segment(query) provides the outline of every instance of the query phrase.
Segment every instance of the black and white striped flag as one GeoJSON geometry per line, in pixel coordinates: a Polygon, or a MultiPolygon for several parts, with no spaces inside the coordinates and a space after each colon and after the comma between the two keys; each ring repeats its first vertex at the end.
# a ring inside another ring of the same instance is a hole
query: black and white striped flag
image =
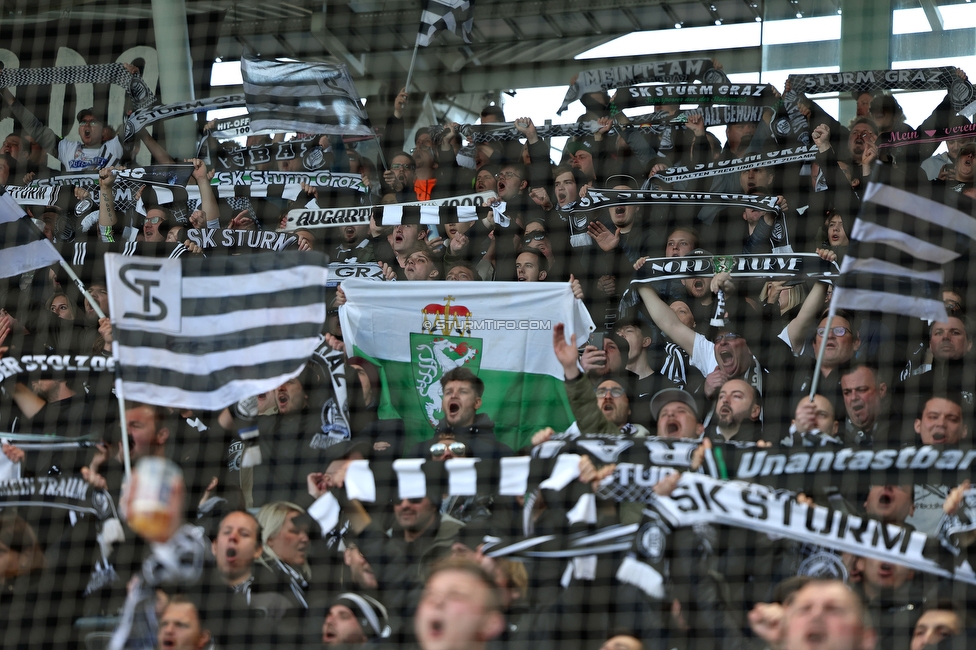
{"type": "Polygon", "coordinates": [[[10,195],[5,192],[4,188],[0,186],[0,252],[0,278],[10,277],[57,263],[61,258],[58,252],[26,215],[24,211],[10,195]]]}
{"type": "Polygon", "coordinates": [[[852,228],[850,248],[841,265],[841,274],[834,284],[833,307],[839,309],[872,310],[913,316],[929,320],[946,321],[947,315],[942,298],[943,265],[956,259],[970,248],[976,235],[976,219],[952,207],[886,184],[872,182],[867,185],[861,212],[852,228]]]}
{"type": "Polygon", "coordinates": [[[416,44],[421,47],[428,47],[432,38],[438,31],[448,30],[462,37],[467,44],[472,42],[471,32],[473,27],[474,7],[474,0],[425,0],[416,44]],[[460,26],[461,34],[457,33],[460,26]]]}
{"type": "Polygon", "coordinates": [[[246,51],[241,61],[244,90],[252,134],[293,131],[301,133],[372,136],[373,134],[352,78],[346,67],[336,61],[320,62],[280,61],[272,59],[261,59],[246,51]]]}
{"type": "Polygon", "coordinates": [[[489,213],[492,209],[478,206],[428,206],[406,205],[385,205],[372,208],[377,225],[387,226],[405,224],[442,225],[449,223],[473,222],[489,213]]]}
{"type": "Polygon", "coordinates": [[[178,408],[217,410],[240,400],[270,390],[299,374],[320,342],[326,316],[325,291],[327,276],[325,256],[312,252],[285,252],[234,257],[168,259],[107,255],[105,260],[111,317],[114,328],[113,350],[125,399],[178,408]]]}

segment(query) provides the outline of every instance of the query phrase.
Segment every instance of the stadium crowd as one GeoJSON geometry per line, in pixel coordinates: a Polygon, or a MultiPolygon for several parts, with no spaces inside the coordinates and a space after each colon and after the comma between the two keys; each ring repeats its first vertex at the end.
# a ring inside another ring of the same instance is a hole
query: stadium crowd
{"type": "MultiPolygon", "coordinates": [[[[79,141],[59,138],[5,90],[2,104],[18,125],[0,149],[0,186],[15,188],[69,172],[99,175],[70,189],[70,204],[25,205],[43,235],[68,252],[88,244],[83,260],[71,259],[94,300],[109,313],[103,255],[135,242],[135,254],[166,256],[252,254],[248,245],[209,248],[192,234],[209,230],[291,233],[288,247],[323,252],[333,265],[375,264],[382,282],[567,282],[598,327],[589,341],[569,340],[558,323],[545,350],[562,366],[573,426],[499,441],[492,416],[481,408],[485,382],[463,365],[441,375],[439,422],[424,431],[407,431],[401,420],[377,417],[384,394],[382,366],[345,348],[339,313],[347,298],[341,286],[330,291],[324,346],[297,378],[220,412],[183,411],[129,401],[123,410],[132,462],[165,457],[180,467],[178,514],[156,541],[134,532],[125,516],[123,446],[110,362],[113,331],[57,266],[7,278],[0,288],[0,427],[7,472],[0,490],[0,610],[5,648],[98,647],[167,648],[338,647],[661,649],[762,648],[782,649],[967,647],[973,586],[962,579],[727,523],[668,526],[645,503],[671,500],[683,472],[707,473],[715,458],[737,459],[751,452],[848,454],[921,448],[968,453],[976,388],[968,254],[948,267],[942,295],[949,318],[929,323],[870,303],[827,319],[830,279],[799,274],[748,278],[729,271],[657,281],[646,273],[654,258],[816,254],[830,267],[844,259],[871,178],[973,215],[975,138],[894,147],[878,147],[890,132],[912,133],[894,94],[870,88],[857,94],[857,117],[843,125],[805,95],[798,102],[817,152],[806,159],[668,183],[666,170],[765,157],[800,144],[774,128],[787,111],[777,97],[755,120],[707,130],[703,113],[677,105],[656,106],[677,118],[662,129],[633,129],[621,93],[586,93],[578,123],[597,123],[592,133],[569,139],[557,166],[530,116],[507,119],[499,105],[483,109],[481,124],[510,123],[520,138],[465,142],[457,123],[421,128],[405,143],[405,120],[413,97],[401,90],[379,136],[383,155],[370,160],[364,143],[334,135],[248,136],[249,151],[292,143],[318,148],[331,172],[360,174],[366,192],[303,185],[298,199],[218,194],[209,181],[240,145],[210,131],[187,176],[199,199],[169,202],[142,189],[141,201],[114,201],[112,191],[143,146],[158,166],[177,162],[145,130],[125,144],[93,109],[77,113],[79,141]],[[567,452],[581,456],[574,481],[530,481],[525,495],[509,496],[487,489],[460,497],[432,478],[426,497],[400,498],[393,464],[397,459],[424,458],[428,467],[459,458],[530,457],[550,469],[567,452]],[[505,222],[491,213],[471,221],[383,226],[378,219],[337,227],[293,228],[286,212],[438,200],[492,192],[504,203],[505,222]],[[572,212],[578,199],[601,190],[749,194],[776,210],[716,204],[617,204],[600,211],[572,212]],[[8,496],[19,480],[80,478],[114,500],[105,516],[8,496]],[[571,541],[619,530],[630,526],[622,547],[573,553],[571,541]],[[353,498],[347,488],[365,459],[374,470],[375,499],[353,498]],[[645,490],[637,501],[608,496],[626,469],[645,490]],[[623,458],[657,442],[672,453],[623,458]],[[74,207],[99,195],[97,219],[74,207]],[[47,167],[47,152],[59,158],[64,170],[47,167]],[[333,380],[338,371],[346,378],[344,397],[333,380]],[[60,445],[37,445],[52,433],[60,445]]],[[[789,499],[921,533],[945,547],[947,522],[967,524],[966,468],[913,481],[855,469],[798,475],[789,499]]],[[[970,124],[951,110],[947,94],[925,125],[943,128],[970,124]]],[[[300,157],[248,165],[254,170],[302,171],[300,157]]],[[[964,539],[948,566],[968,568],[964,539]]]]}

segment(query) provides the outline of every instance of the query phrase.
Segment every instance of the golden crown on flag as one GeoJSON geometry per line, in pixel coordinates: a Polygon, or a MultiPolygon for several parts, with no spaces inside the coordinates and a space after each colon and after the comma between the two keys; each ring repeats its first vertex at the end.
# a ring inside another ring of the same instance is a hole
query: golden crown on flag
{"type": "Polygon", "coordinates": [[[424,320],[422,326],[423,333],[427,334],[439,332],[444,337],[455,333],[464,336],[470,336],[472,312],[466,307],[462,305],[450,305],[456,299],[452,296],[448,296],[443,299],[445,304],[430,303],[422,309],[424,320]]]}

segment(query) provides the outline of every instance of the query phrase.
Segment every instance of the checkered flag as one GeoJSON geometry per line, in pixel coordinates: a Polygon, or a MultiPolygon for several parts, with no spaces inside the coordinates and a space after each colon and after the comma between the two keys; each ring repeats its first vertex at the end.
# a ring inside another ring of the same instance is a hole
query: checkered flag
{"type": "Polygon", "coordinates": [[[460,35],[467,44],[472,42],[471,34],[473,25],[474,0],[425,0],[416,43],[418,47],[425,47],[429,46],[431,39],[438,31],[445,30],[458,34],[458,27],[462,28],[460,35]]]}

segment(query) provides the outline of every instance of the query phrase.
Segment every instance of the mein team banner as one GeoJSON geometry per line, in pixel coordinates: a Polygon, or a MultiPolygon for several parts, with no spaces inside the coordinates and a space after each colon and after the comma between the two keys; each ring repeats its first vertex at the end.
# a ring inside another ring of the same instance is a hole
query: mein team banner
{"type": "Polygon", "coordinates": [[[413,441],[426,440],[443,417],[440,378],[452,368],[467,367],[484,381],[486,388],[480,410],[494,421],[496,437],[514,448],[521,448],[540,427],[566,428],[572,420],[563,384],[563,371],[552,353],[552,327],[561,322],[582,341],[595,328],[584,306],[574,299],[569,284],[497,282],[488,287],[479,282],[453,282],[448,293],[437,283],[384,283],[355,279],[342,283],[348,302],[339,309],[348,348],[382,366],[383,390],[379,414],[380,418],[402,418],[413,441]]]}
{"type": "Polygon", "coordinates": [[[697,79],[714,83],[727,82],[727,76],[719,69],[714,67],[713,61],[709,59],[689,59],[630,65],[616,66],[607,68],[586,70],[579,73],[567,91],[557,114],[562,114],[571,103],[579,99],[585,94],[644,83],[682,83],[697,79]]]}

